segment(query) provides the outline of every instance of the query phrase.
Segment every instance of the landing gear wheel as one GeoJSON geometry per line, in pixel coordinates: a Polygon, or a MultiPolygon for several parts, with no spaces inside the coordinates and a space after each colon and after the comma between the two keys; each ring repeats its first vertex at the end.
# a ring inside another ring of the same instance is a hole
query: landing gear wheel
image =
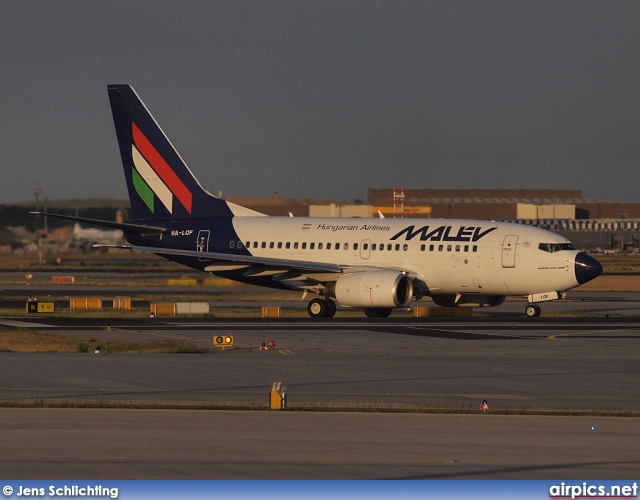
{"type": "Polygon", "coordinates": [[[538,305],[532,304],[528,304],[525,310],[525,314],[529,317],[539,317],[541,313],[541,309],[538,305]]]}
{"type": "Polygon", "coordinates": [[[374,318],[384,318],[388,317],[391,313],[392,309],[380,308],[366,308],[365,307],[364,312],[367,317],[374,318]]]}
{"type": "Polygon", "coordinates": [[[313,318],[326,317],[328,316],[329,308],[326,301],[320,298],[315,298],[309,302],[308,307],[308,314],[313,318]]]}
{"type": "Polygon", "coordinates": [[[327,309],[327,317],[332,317],[336,314],[336,310],[337,310],[335,302],[329,299],[326,299],[327,309]]]}

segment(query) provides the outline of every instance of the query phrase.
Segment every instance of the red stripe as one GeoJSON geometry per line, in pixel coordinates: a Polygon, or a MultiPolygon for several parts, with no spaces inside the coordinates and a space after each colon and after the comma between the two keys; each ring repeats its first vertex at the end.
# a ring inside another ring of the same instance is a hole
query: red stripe
{"type": "Polygon", "coordinates": [[[135,123],[132,122],[133,139],[137,148],[153,169],[187,210],[190,214],[192,211],[192,194],[185,185],[140,130],[135,123]]]}

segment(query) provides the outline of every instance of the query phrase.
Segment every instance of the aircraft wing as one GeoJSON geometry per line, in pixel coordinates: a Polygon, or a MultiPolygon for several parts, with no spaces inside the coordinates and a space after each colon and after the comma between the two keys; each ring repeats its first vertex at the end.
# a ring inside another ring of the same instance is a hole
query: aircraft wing
{"type": "Polygon", "coordinates": [[[224,270],[223,265],[227,266],[237,264],[239,265],[244,264],[248,267],[253,266],[266,266],[283,270],[293,270],[335,273],[342,273],[344,268],[336,264],[272,258],[212,252],[201,252],[193,250],[172,249],[168,248],[138,246],[133,245],[130,249],[137,251],[153,253],[159,255],[173,255],[191,257],[195,257],[212,261],[212,272],[215,268],[216,264],[220,264],[220,270],[224,270]]]}
{"type": "MultiPolygon", "coordinates": [[[[244,276],[273,276],[274,280],[292,284],[296,282],[296,288],[303,284],[299,280],[309,280],[315,283],[321,283],[337,279],[336,274],[359,272],[380,269],[381,267],[344,265],[311,261],[294,260],[223,253],[141,246],[134,245],[127,248],[137,251],[153,253],[161,256],[165,255],[193,257],[212,261],[204,270],[208,272],[225,271],[245,269],[244,276]]],[[[383,268],[405,273],[414,279],[417,275],[414,271],[395,267],[383,268]]]]}

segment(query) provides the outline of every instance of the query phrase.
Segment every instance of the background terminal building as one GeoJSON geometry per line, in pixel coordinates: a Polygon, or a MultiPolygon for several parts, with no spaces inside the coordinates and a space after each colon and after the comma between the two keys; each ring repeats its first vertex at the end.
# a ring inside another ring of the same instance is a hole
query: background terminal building
{"type": "Polygon", "coordinates": [[[615,202],[583,198],[580,189],[559,190],[549,189],[401,189],[368,189],[368,203],[355,203],[346,201],[282,198],[276,194],[271,198],[228,197],[227,200],[270,215],[295,216],[340,217],[378,217],[380,212],[386,217],[406,217],[474,219],[507,221],[540,226],[566,236],[578,249],[610,251],[638,251],[640,230],[640,203],[615,202]]]}

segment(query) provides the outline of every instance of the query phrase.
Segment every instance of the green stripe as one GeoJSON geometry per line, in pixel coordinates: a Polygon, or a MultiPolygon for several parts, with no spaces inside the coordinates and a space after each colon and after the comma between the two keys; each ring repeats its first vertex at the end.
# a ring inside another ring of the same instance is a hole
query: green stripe
{"type": "Polygon", "coordinates": [[[132,178],[134,187],[137,193],[153,214],[154,212],[154,194],[152,190],[142,178],[135,168],[132,171],[132,178]]]}

